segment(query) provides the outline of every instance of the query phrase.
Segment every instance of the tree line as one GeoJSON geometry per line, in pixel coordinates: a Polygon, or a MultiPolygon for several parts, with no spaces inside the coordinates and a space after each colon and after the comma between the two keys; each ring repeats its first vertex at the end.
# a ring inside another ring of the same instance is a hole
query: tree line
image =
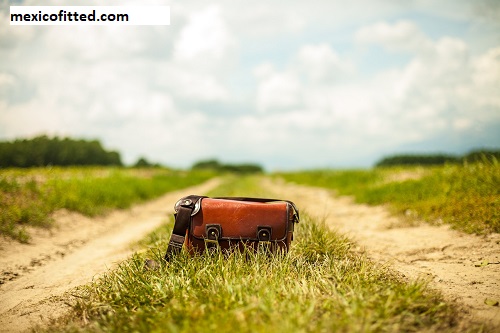
{"type": "Polygon", "coordinates": [[[31,139],[17,139],[13,141],[8,141],[0,142],[0,167],[38,167],[51,165],[56,166],[97,165],[112,165],[123,166],[119,152],[114,151],[106,151],[98,140],[77,140],[69,138],[62,138],[56,137],[50,138],[45,135],[41,135],[31,139]]]}
{"type": "Polygon", "coordinates": [[[389,156],[383,158],[374,165],[377,167],[413,165],[443,165],[449,163],[462,163],[466,162],[469,163],[489,161],[500,161],[500,150],[486,150],[475,150],[461,156],[444,154],[402,154],[389,156]]]}
{"type": "Polygon", "coordinates": [[[248,163],[238,164],[228,164],[222,163],[217,160],[213,159],[208,159],[210,160],[205,160],[194,163],[191,169],[195,170],[206,169],[213,170],[219,172],[227,172],[244,174],[253,173],[260,173],[264,171],[260,165],[248,163]]]}
{"type": "MultiPolygon", "coordinates": [[[[43,135],[30,139],[17,139],[13,141],[0,142],[0,168],[11,167],[35,167],[46,166],[109,165],[123,166],[119,152],[113,151],[106,151],[98,140],[89,140],[53,137],[53,138],[43,135]]],[[[483,149],[472,151],[462,156],[443,154],[401,154],[384,157],[375,164],[376,167],[404,165],[442,165],[448,163],[457,163],[500,160],[500,150],[487,150],[483,149]]],[[[235,164],[222,163],[215,159],[209,159],[196,162],[191,169],[209,169],[221,172],[244,173],[259,173],[264,171],[260,165],[251,163],[235,164]]],[[[160,166],[149,162],[141,157],[135,165],[137,167],[160,166]]]]}

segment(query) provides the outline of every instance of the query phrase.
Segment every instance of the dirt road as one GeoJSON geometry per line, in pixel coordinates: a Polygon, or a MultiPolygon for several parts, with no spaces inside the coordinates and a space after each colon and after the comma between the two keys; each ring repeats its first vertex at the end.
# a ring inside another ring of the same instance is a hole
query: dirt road
{"type": "MultiPolygon", "coordinates": [[[[265,178],[261,185],[277,197],[294,200],[302,211],[325,220],[329,226],[349,236],[373,259],[389,265],[411,279],[422,277],[429,280],[430,286],[439,290],[449,299],[463,305],[466,320],[485,322],[500,327],[500,307],[485,304],[485,300],[500,301],[500,234],[480,237],[462,234],[445,227],[434,227],[423,224],[415,227],[393,227],[402,223],[398,218],[391,216],[385,208],[354,204],[350,198],[332,196],[328,190],[275,182],[265,178]]],[[[24,332],[34,325],[43,325],[67,311],[62,295],[67,290],[90,281],[131,254],[130,243],[140,239],[165,221],[175,201],[184,194],[203,193],[216,186],[218,181],[214,180],[200,186],[169,194],[159,199],[126,211],[115,212],[104,218],[90,219],[71,213],[60,212],[56,217],[59,227],[51,234],[37,230],[32,245],[23,245],[0,238],[0,265],[1,269],[0,300],[0,332],[24,332]]]]}
{"type": "Polygon", "coordinates": [[[270,181],[266,179],[262,185],[278,197],[288,198],[296,203],[298,207],[312,216],[324,219],[331,228],[345,234],[362,248],[368,256],[379,262],[386,263],[410,279],[423,278],[429,281],[431,287],[441,291],[448,300],[455,301],[462,306],[465,312],[466,320],[489,324],[500,329],[500,307],[486,304],[500,301],[500,234],[494,234],[483,237],[465,234],[452,230],[446,226],[436,227],[423,224],[412,227],[404,227],[400,219],[391,215],[386,208],[355,204],[350,197],[334,197],[328,190],[270,181]]]}
{"type": "Polygon", "coordinates": [[[122,211],[116,211],[105,217],[94,219],[90,219],[75,213],[59,212],[55,216],[57,228],[53,231],[33,230],[32,244],[22,244],[0,237],[0,272],[0,332],[21,332],[29,330],[33,325],[45,325],[68,310],[62,294],[72,288],[89,282],[95,277],[122,261],[132,254],[131,243],[140,240],[167,220],[168,215],[173,212],[173,205],[180,197],[190,194],[203,194],[218,185],[219,179],[213,179],[204,184],[168,194],[156,200],[122,211]]]}

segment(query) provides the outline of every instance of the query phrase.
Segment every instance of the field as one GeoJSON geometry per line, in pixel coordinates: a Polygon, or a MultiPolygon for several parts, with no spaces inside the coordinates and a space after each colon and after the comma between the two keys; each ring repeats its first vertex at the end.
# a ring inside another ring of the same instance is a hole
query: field
{"type": "Polygon", "coordinates": [[[213,177],[213,173],[200,171],[194,172],[175,171],[163,169],[141,169],[101,168],[90,167],[86,168],[60,168],[0,169],[0,233],[14,238],[22,242],[28,242],[31,236],[25,227],[50,227],[52,223],[51,213],[59,209],[65,209],[81,213],[88,216],[102,215],[113,209],[129,207],[133,204],[154,198],[166,192],[190,186],[196,184],[213,177]]]}
{"type": "MultiPolygon", "coordinates": [[[[405,276],[387,265],[372,259],[356,242],[329,225],[325,218],[306,212],[297,228],[290,254],[270,257],[260,252],[254,255],[234,253],[228,256],[217,253],[192,258],[183,253],[167,264],[162,259],[173,222],[165,216],[163,225],[133,247],[136,253],[91,282],[56,298],[62,303],[71,304],[70,312],[36,331],[82,332],[155,331],[181,332],[230,331],[255,332],[273,331],[280,332],[336,332],[488,331],[492,323],[464,314],[463,307],[429,286],[429,281],[405,276]],[[158,269],[144,269],[145,258],[157,260],[158,269]]],[[[222,176],[223,183],[206,194],[214,196],[255,196],[268,197],[277,195],[267,183],[285,181],[324,187],[372,205],[387,205],[402,224],[412,225],[424,219],[433,224],[449,224],[466,232],[493,235],[498,232],[499,168],[495,163],[431,168],[400,168],[336,171],[329,170],[274,174],[270,176],[222,176]]],[[[189,174],[165,170],[87,169],[72,169],[36,170],[9,170],[2,173],[2,195],[10,210],[43,207],[48,222],[41,223],[18,220],[12,228],[17,232],[1,231],[21,242],[25,240],[19,232],[24,225],[50,227],[51,212],[62,208],[90,215],[107,214],[115,208],[123,208],[173,190],[196,184],[213,177],[213,173],[189,174]],[[163,182],[162,189],[158,188],[151,183],[163,182]],[[97,194],[95,202],[85,202],[97,194]]],[[[497,274],[497,267],[491,262],[480,267],[484,285],[489,291],[490,285],[484,274],[497,274]]],[[[498,303],[495,295],[481,303],[490,314],[498,303]]],[[[24,284],[19,283],[20,290],[33,289],[29,273],[24,284]]],[[[282,189],[291,196],[306,195],[305,190],[299,187],[294,195],[287,186],[282,189]]],[[[310,187],[309,201],[318,201],[320,192],[310,187]]],[[[350,204],[356,215],[346,218],[351,225],[355,216],[360,216],[356,205],[350,204]]],[[[7,282],[4,288],[14,288],[16,282],[7,282]]],[[[8,290],[0,287],[0,295],[8,290]]],[[[419,266],[410,260],[409,265],[419,266]]]]}
{"type": "MultiPolygon", "coordinates": [[[[248,255],[237,252],[225,257],[220,253],[192,258],[183,255],[153,271],[144,270],[144,262],[147,256],[161,263],[167,243],[171,225],[158,231],[149,238],[148,251],[138,254],[98,281],[79,290],[75,314],[67,321],[72,322],[83,317],[94,323],[81,331],[135,331],[208,332],[263,332],[274,331],[278,332],[359,331],[407,331],[424,329],[447,330],[454,327],[455,322],[452,308],[443,302],[438,295],[427,290],[423,282],[405,283],[387,269],[370,262],[362,255],[351,250],[351,242],[343,236],[330,231],[321,222],[306,216],[298,227],[295,246],[289,255],[269,258],[265,253],[248,255]]],[[[246,177],[229,181],[208,195],[225,196],[239,194],[246,196],[267,196],[256,185],[255,179],[246,177]]],[[[69,332],[80,329],[72,325],[62,330],[69,332]]]]}
{"type": "Polygon", "coordinates": [[[393,212],[406,216],[408,222],[424,220],[434,225],[449,224],[457,229],[468,233],[487,234],[492,232],[500,233],[500,164],[491,162],[458,165],[454,164],[441,167],[405,167],[378,168],[370,170],[324,170],[278,174],[287,181],[333,189],[340,195],[350,195],[355,197],[356,202],[377,205],[385,204],[389,206],[393,212]]]}

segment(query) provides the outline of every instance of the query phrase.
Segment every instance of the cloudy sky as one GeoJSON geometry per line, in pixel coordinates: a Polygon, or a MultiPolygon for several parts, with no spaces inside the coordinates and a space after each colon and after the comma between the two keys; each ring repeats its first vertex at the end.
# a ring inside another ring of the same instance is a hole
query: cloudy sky
{"type": "MultiPolygon", "coordinates": [[[[9,26],[9,8],[11,4],[40,5],[65,5],[67,1],[0,1],[0,141],[43,134],[100,140],[105,148],[119,150],[125,163],[134,163],[139,157],[176,167],[187,167],[197,160],[214,157],[224,162],[256,162],[270,170],[324,167],[368,167],[385,155],[404,152],[432,152],[463,153],[478,147],[500,148],[500,2],[493,0],[414,0],[236,1],[141,1],[134,4],[163,4],[171,6],[171,26],[9,26]]],[[[71,1],[76,5],[129,5],[134,1],[87,1],[71,1]]]]}

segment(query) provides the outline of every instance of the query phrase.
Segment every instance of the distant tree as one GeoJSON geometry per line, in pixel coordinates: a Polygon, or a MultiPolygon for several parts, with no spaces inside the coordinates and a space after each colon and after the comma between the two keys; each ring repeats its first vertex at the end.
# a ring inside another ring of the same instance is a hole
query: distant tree
{"type": "Polygon", "coordinates": [[[210,159],[208,160],[204,160],[196,162],[192,167],[193,170],[200,169],[207,169],[220,170],[222,166],[220,162],[215,159],[210,159]]]}
{"type": "Polygon", "coordinates": [[[122,166],[121,158],[119,153],[115,151],[109,151],[107,154],[107,165],[113,165],[122,166]]]}
{"type": "Polygon", "coordinates": [[[73,165],[122,165],[121,159],[119,153],[114,151],[106,151],[97,140],[88,141],[84,140],[76,140],[68,138],[61,139],[57,137],[51,138],[45,135],[29,139],[19,139],[8,142],[0,142],[0,167],[28,167],[54,165],[66,166],[73,165]]]}
{"type": "Polygon", "coordinates": [[[226,164],[222,166],[222,169],[229,172],[240,173],[244,174],[247,173],[258,173],[263,172],[263,168],[260,166],[256,164],[226,164]]]}
{"type": "Polygon", "coordinates": [[[402,155],[397,155],[386,157],[382,159],[376,163],[376,167],[390,166],[405,165],[442,165],[446,163],[457,163],[460,159],[455,156],[443,154],[430,154],[426,155],[408,154],[400,154],[402,155]]]}
{"type": "Polygon", "coordinates": [[[480,162],[489,161],[500,161],[500,150],[493,150],[482,149],[478,150],[475,150],[463,156],[463,160],[470,163],[477,162],[482,161],[480,162]]]}
{"type": "Polygon", "coordinates": [[[137,162],[136,162],[134,166],[137,167],[149,167],[153,166],[152,164],[148,162],[145,158],[141,157],[142,158],[139,158],[137,162]]]}
{"type": "Polygon", "coordinates": [[[466,162],[470,163],[479,162],[485,162],[500,161],[500,150],[477,149],[479,150],[474,150],[462,156],[457,156],[442,154],[429,154],[425,155],[409,154],[402,154],[385,157],[376,163],[376,167],[406,165],[442,165],[446,163],[457,163],[466,162]]]}
{"type": "Polygon", "coordinates": [[[221,163],[215,159],[210,159],[208,160],[203,160],[195,163],[192,167],[193,170],[200,169],[209,169],[221,172],[227,172],[243,174],[246,173],[256,173],[263,172],[263,168],[259,165],[255,164],[225,164],[221,163]]]}

